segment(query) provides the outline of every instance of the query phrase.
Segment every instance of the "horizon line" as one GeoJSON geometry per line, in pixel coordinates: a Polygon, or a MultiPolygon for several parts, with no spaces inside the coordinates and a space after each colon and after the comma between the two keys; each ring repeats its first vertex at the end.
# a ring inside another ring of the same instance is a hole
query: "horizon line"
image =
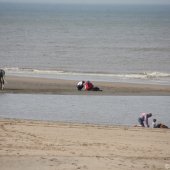
{"type": "Polygon", "coordinates": [[[114,2],[116,3],[106,2],[98,2],[100,3],[94,2],[81,2],[83,3],[75,2],[70,3],[66,2],[39,2],[31,1],[27,2],[29,1],[25,2],[16,2],[4,1],[0,1],[0,3],[9,4],[54,4],[58,5],[56,4],[61,5],[170,5],[170,3],[160,3],[162,2],[158,3],[125,3],[117,2],[118,3],[114,2]]]}

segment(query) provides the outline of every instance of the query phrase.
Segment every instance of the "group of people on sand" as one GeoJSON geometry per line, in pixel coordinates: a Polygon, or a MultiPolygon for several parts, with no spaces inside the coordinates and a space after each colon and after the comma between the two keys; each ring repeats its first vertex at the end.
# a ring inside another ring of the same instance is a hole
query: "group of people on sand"
{"type": "MultiPolygon", "coordinates": [[[[138,119],[139,125],[141,127],[150,127],[148,120],[151,116],[152,118],[152,113],[141,113],[138,119]]],[[[168,126],[164,125],[165,124],[159,123],[157,125],[156,121],[158,120],[154,119],[153,120],[151,127],[154,128],[168,128],[168,126]]]]}
{"type": "Polygon", "coordinates": [[[5,75],[5,71],[2,69],[0,69],[0,89],[3,90],[4,89],[5,79],[4,80],[5,75]]]}
{"type": "Polygon", "coordinates": [[[99,87],[95,87],[92,83],[93,82],[87,81],[83,81],[85,80],[78,82],[76,88],[77,86],[77,90],[80,91],[84,89],[84,90],[89,91],[102,91],[99,87]]]}
{"type": "MultiPolygon", "coordinates": [[[[93,82],[87,81],[83,81],[85,80],[78,82],[76,86],[78,91],[81,91],[83,89],[87,91],[102,91],[99,87],[95,87],[92,83],[93,82]]],[[[135,125],[135,127],[150,127],[149,122],[148,119],[152,117],[152,113],[141,113],[138,119],[139,125],[135,125]]],[[[5,79],[4,80],[5,76],[5,71],[2,69],[0,69],[0,89],[2,90],[4,89],[5,79]]],[[[156,124],[157,120],[155,119],[153,119],[152,125],[151,127],[154,128],[167,128],[169,127],[161,123],[156,124]]]]}

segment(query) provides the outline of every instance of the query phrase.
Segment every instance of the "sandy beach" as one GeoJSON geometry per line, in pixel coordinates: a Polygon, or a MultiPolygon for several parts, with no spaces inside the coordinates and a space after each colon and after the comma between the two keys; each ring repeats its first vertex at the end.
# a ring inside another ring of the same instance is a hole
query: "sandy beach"
{"type": "Polygon", "coordinates": [[[0,69],[6,71],[1,73],[1,81],[6,85],[0,87],[0,170],[170,170],[170,5],[170,0],[118,0],[0,0],[0,69]],[[150,127],[154,118],[157,124],[161,123],[167,125],[169,128],[143,128],[138,126],[138,120],[141,113],[153,113],[148,122],[150,127]],[[77,90],[77,83],[82,80],[91,82],[101,90],[95,91],[77,90]]]}
{"type": "Polygon", "coordinates": [[[165,96],[169,96],[170,94],[170,86],[168,85],[163,85],[143,84],[128,83],[110,82],[93,82],[94,86],[96,86],[103,90],[99,92],[93,91],[77,91],[76,87],[77,81],[71,80],[50,79],[42,78],[19,77],[11,76],[7,76],[6,78],[6,82],[4,91],[0,91],[2,93],[46,93],[59,94],[80,95],[154,95],[156,96],[160,95],[165,96]]]}
{"type": "Polygon", "coordinates": [[[170,169],[170,133],[169,129],[161,129],[141,128],[117,126],[105,126],[82,124],[76,124],[56,122],[47,122],[10,119],[0,119],[0,169],[5,170],[47,170],[74,170],[78,169],[87,170],[96,170],[94,169],[103,170],[118,170],[116,169],[125,170],[143,170],[141,169],[150,170],[158,170],[170,169]]]}

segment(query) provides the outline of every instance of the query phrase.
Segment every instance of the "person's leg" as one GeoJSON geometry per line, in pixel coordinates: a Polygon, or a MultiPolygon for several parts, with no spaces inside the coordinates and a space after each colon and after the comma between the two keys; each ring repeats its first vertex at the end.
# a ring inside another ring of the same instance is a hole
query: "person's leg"
{"type": "Polygon", "coordinates": [[[140,118],[138,118],[138,121],[141,126],[144,127],[144,124],[142,119],[140,118]]]}
{"type": "Polygon", "coordinates": [[[2,78],[2,89],[3,91],[4,87],[5,82],[3,76],[2,78]]]}
{"type": "Polygon", "coordinates": [[[81,91],[83,87],[81,86],[77,86],[77,88],[80,92],[81,91]]]}
{"type": "Polygon", "coordinates": [[[2,77],[0,77],[0,88],[2,91],[2,77]]]}

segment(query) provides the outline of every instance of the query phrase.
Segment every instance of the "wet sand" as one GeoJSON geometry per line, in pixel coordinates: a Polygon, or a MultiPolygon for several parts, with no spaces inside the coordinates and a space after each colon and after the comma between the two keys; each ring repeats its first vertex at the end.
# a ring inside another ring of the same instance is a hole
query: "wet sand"
{"type": "Polygon", "coordinates": [[[101,91],[87,91],[81,90],[83,91],[77,91],[76,87],[77,81],[71,80],[50,79],[42,78],[19,77],[12,76],[9,76],[5,78],[7,82],[5,85],[5,89],[2,91],[0,91],[0,93],[46,93],[59,94],[80,95],[153,95],[157,96],[160,95],[165,96],[169,96],[170,94],[170,86],[168,85],[162,85],[144,84],[126,83],[122,83],[116,82],[118,83],[108,82],[93,82],[94,86],[96,86],[103,90],[101,91]]]}
{"type": "Polygon", "coordinates": [[[5,170],[48,170],[80,170],[78,169],[87,170],[118,170],[116,169],[125,170],[159,170],[164,170],[170,168],[170,129],[158,129],[117,126],[104,126],[85,124],[78,124],[55,122],[49,122],[25,120],[7,119],[0,119],[0,169],[5,170]]]}

